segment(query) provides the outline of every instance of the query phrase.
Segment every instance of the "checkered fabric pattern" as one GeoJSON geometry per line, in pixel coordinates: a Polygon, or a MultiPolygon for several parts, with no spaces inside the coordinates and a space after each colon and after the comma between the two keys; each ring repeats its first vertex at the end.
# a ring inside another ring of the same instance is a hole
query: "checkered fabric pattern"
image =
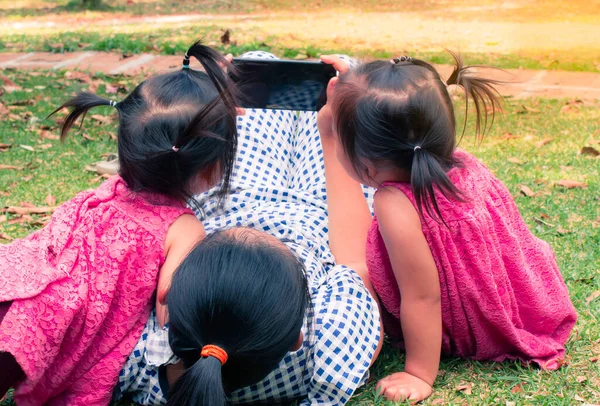
{"type": "MultiPolygon", "coordinates": [[[[342,265],[335,265],[328,243],[326,192],[322,153],[316,122],[316,113],[267,110],[247,110],[246,115],[238,120],[239,145],[231,192],[224,209],[219,209],[212,191],[198,197],[203,213],[198,213],[208,233],[216,230],[242,226],[256,229],[280,238],[305,263],[312,302],[303,324],[304,343],[299,350],[288,353],[273,372],[259,383],[232,393],[232,403],[262,402],[269,403],[302,398],[300,405],[343,405],[367,379],[369,366],[380,337],[378,309],[357,273],[342,265]]],[[[141,338],[122,371],[116,391],[117,398],[128,392],[137,403],[150,405],[167,403],[158,381],[158,367],[177,361],[168,346],[168,328],[160,328],[153,313],[148,321],[141,338]]],[[[244,56],[253,58],[274,56],[261,52],[252,52],[244,56]]],[[[372,190],[364,188],[366,196],[372,198],[372,190]]]]}

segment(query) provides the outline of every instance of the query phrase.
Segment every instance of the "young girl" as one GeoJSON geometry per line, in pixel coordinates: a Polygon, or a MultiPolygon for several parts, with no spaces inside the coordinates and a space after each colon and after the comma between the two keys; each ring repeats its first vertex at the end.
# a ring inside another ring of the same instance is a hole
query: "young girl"
{"type": "MultiPolygon", "coordinates": [[[[367,221],[347,222],[356,213],[345,203],[350,191],[363,197],[361,187],[349,178],[336,160],[329,142],[321,143],[316,113],[250,109],[238,120],[239,146],[227,204],[219,208],[211,190],[198,196],[199,215],[207,232],[215,232],[198,245],[177,270],[167,295],[158,289],[168,309],[167,325],[153,313],[121,373],[116,391],[117,398],[128,394],[137,404],[154,405],[168,403],[173,405],[280,404],[298,399],[300,405],[344,405],[368,377],[368,369],[378,352],[381,341],[379,312],[369,290],[367,275],[364,247],[371,218],[364,197],[362,201],[367,221]],[[217,357],[208,357],[208,347],[217,357]]],[[[258,51],[245,54],[246,58],[274,59],[273,55],[258,51]]]]}
{"type": "Polygon", "coordinates": [[[320,130],[333,136],[337,149],[337,156],[345,170],[358,181],[378,188],[374,201],[375,217],[368,235],[367,260],[370,278],[388,315],[386,330],[393,338],[402,338],[406,351],[405,370],[384,378],[378,386],[388,399],[419,401],[429,396],[438,371],[440,352],[478,360],[518,359],[535,362],[545,369],[556,369],[564,353],[564,345],[576,320],[576,314],[550,246],[531,234],[519,213],[510,193],[492,173],[473,156],[456,148],[456,127],[453,106],[446,85],[459,85],[473,101],[477,110],[476,132],[479,137],[487,128],[487,111],[499,107],[492,81],[476,76],[455,57],[456,66],[446,84],[430,64],[407,57],[368,63],[350,70],[335,58],[325,56],[324,61],[333,64],[342,74],[329,83],[334,90],[331,102],[331,125],[320,130]]]}
{"type": "Polygon", "coordinates": [[[138,340],[152,307],[152,298],[160,271],[159,285],[167,283],[165,275],[170,275],[195,243],[205,235],[202,225],[185,205],[188,198],[209,188],[222,177],[221,196],[228,192],[237,140],[236,109],[229,81],[221,68],[229,62],[214,50],[196,43],[188,50],[181,70],[145,80],[121,102],[116,103],[88,93],[82,93],[61,106],[71,108],[62,128],[63,139],[76,120],[90,109],[99,106],[114,106],[119,114],[118,148],[120,164],[120,174],[108,180],[95,190],[81,193],[58,208],[47,226],[27,237],[0,248],[0,396],[15,385],[14,399],[21,405],[85,405],[108,404],[121,367],[138,340]],[[189,69],[190,57],[198,58],[206,73],[189,69]]]}

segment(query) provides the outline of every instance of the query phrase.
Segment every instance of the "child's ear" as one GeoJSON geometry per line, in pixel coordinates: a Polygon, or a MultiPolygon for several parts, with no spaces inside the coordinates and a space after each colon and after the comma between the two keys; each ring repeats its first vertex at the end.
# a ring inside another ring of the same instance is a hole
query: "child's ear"
{"type": "Polygon", "coordinates": [[[159,286],[157,289],[157,298],[158,302],[162,305],[167,305],[168,301],[168,297],[169,287],[171,286],[159,286]]]}
{"type": "Polygon", "coordinates": [[[370,179],[376,179],[377,176],[379,172],[377,166],[372,164],[372,162],[365,160],[363,162],[367,170],[367,174],[370,179]]]}
{"type": "Polygon", "coordinates": [[[301,331],[298,337],[298,338],[294,344],[290,349],[290,351],[295,351],[299,350],[302,346],[303,342],[303,335],[302,331],[301,331]]]}

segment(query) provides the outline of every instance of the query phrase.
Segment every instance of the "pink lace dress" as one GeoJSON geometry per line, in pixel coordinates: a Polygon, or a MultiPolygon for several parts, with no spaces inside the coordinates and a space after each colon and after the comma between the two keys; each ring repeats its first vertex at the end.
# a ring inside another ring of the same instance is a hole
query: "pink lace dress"
{"type": "Polygon", "coordinates": [[[25,372],[26,379],[18,385],[14,397],[18,405],[107,405],[122,366],[138,340],[150,312],[159,270],[164,261],[164,246],[167,229],[180,215],[191,212],[180,204],[150,195],[133,195],[120,177],[112,177],[95,190],[81,193],[58,208],[47,226],[25,238],[0,247],[0,302],[13,302],[0,325],[0,352],[10,352],[25,372]]]}
{"type": "MultiPolygon", "coordinates": [[[[465,152],[457,151],[456,155],[463,165],[451,170],[448,174],[453,183],[469,197],[466,203],[452,202],[439,193],[435,196],[448,227],[433,220],[426,213],[422,219],[422,228],[438,269],[440,282],[443,332],[442,349],[443,353],[479,360],[501,361],[507,359],[518,359],[537,362],[544,369],[556,369],[564,353],[564,346],[577,317],[551,247],[545,242],[535,237],[528,229],[507,189],[483,164],[465,152]]],[[[375,217],[369,234],[367,248],[367,260],[370,278],[390,317],[384,321],[387,333],[401,339],[401,332],[399,319],[401,298],[386,249],[375,217]]],[[[388,183],[403,192],[416,205],[409,183],[388,183]]]]}

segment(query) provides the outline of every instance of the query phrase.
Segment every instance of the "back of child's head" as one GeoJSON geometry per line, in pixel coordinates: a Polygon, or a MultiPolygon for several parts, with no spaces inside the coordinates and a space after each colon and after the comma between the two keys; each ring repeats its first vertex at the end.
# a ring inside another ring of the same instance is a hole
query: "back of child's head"
{"type": "Polygon", "coordinates": [[[222,196],[228,190],[237,142],[235,99],[234,87],[224,71],[225,67],[232,69],[225,57],[208,47],[197,42],[187,51],[182,69],[150,78],[142,82],[122,101],[114,102],[90,93],[81,93],[58,108],[53,114],[63,108],[71,108],[63,124],[61,135],[62,140],[79,117],[85,115],[89,109],[99,106],[114,106],[119,114],[118,143],[119,173],[131,191],[156,193],[184,200],[199,192],[193,188],[199,176],[206,181],[222,178],[222,196]],[[191,69],[189,65],[190,57],[195,57],[202,65],[204,72],[191,69]]]}
{"type": "Polygon", "coordinates": [[[181,358],[186,369],[169,394],[169,405],[183,406],[188,405],[218,406],[226,403],[228,394],[235,390],[257,383],[274,370],[285,355],[297,343],[301,333],[305,312],[310,301],[303,264],[284,245],[257,231],[242,228],[217,232],[209,236],[193,249],[174,274],[167,298],[170,347],[176,355],[181,358]],[[205,346],[217,346],[228,355],[225,364],[213,356],[200,356],[205,346]]]}
{"type": "Polygon", "coordinates": [[[462,200],[460,191],[453,185],[446,172],[458,164],[454,157],[457,140],[454,107],[446,86],[456,85],[464,88],[466,101],[465,126],[470,97],[473,101],[476,111],[476,137],[481,138],[493,122],[493,113],[500,107],[498,94],[493,86],[497,81],[476,76],[471,67],[463,67],[460,57],[452,53],[456,63],[454,71],[445,83],[435,68],[426,62],[408,57],[395,58],[390,61],[376,61],[360,65],[341,76],[335,90],[333,104],[334,122],[344,153],[357,174],[367,180],[368,176],[366,161],[378,166],[389,167],[403,170],[410,174],[410,182],[419,212],[423,215],[423,207],[430,216],[442,218],[434,193],[435,188],[446,196],[462,200]],[[492,117],[488,124],[488,115],[491,111],[492,117]]]}

